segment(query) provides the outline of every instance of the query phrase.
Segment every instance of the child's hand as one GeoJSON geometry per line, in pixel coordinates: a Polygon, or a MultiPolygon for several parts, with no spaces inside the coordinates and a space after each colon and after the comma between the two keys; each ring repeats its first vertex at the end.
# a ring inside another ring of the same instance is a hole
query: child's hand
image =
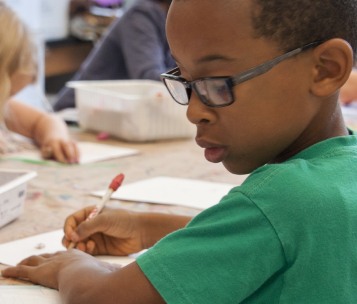
{"type": "Polygon", "coordinates": [[[79,151],[76,142],[70,139],[54,138],[50,140],[45,142],[41,146],[41,154],[44,159],[53,159],[60,162],[65,163],[78,163],[79,159],[79,151]]]}
{"type": "Polygon", "coordinates": [[[59,289],[59,281],[62,269],[64,271],[65,281],[73,279],[72,271],[75,273],[82,273],[80,269],[84,268],[88,271],[89,270],[95,273],[109,273],[118,269],[118,265],[112,265],[98,260],[78,250],[71,250],[69,251],[64,251],[53,254],[45,254],[38,256],[32,256],[22,261],[15,267],[9,267],[1,271],[1,273],[4,277],[8,277],[24,279],[40,285],[55,289],[59,289]]]}
{"type": "Polygon", "coordinates": [[[64,246],[68,247],[72,242],[76,243],[76,248],[80,250],[84,251],[93,255],[117,255],[122,256],[138,252],[144,249],[143,245],[141,228],[146,229],[140,225],[140,214],[120,209],[113,209],[105,208],[102,213],[87,222],[86,219],[93,209],[94,205],[81,210],[73,214],[66,219],[64,229],[65,235],[63,241],[64,246]]]}

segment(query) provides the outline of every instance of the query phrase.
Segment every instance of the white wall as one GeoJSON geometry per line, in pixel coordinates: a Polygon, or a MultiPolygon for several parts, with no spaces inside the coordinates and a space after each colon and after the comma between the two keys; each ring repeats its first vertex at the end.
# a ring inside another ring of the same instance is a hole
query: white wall
{"type": "Polygon", "coordinates": [[[53,40],[65,38],[68,34],[68,28],[69,16],[68,12],[70,0],[5,0],[6,3],[14,10],[30,29],[34,36],[34,39],[38,48],[39,74],[37,83],[29,86],[15,96],[22,101],[36,107],[48,110],[48,104],[44,100],[45,96],[44,87],[44,63],[45,49],[44,45],[46,40],[53,40]]]}

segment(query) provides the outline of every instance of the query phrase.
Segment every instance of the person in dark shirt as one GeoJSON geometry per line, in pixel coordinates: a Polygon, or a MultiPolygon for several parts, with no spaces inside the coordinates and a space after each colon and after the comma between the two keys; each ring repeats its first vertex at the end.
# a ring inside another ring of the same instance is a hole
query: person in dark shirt
{"type": "MultiPolygon", "coordinates": [[[[104,80],[127,79],[141,79],[160,80],[160,73],[174,67],[175,63],[171,55],[166,38],[165,25],[167,13],[171,0],[139,0],[129,8],[122,17],[112,23],[107,32],[84,61],[79,70],[71,80],[104,80]]],[[[53,106],[56,112],[65,108],[75,107],[74,89],[70,88],[64,87],[59,93],[53,106]]]]}

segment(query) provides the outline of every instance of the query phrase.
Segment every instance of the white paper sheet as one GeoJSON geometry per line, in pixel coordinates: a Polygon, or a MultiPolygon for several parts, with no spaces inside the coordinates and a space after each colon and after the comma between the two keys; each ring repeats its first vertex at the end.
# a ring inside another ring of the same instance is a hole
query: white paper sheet
{"type": "Polygon", "coordinates": [[[50,253],[66,249],[61,245],[61,240],[63,236],[63,230],[57,230],[52,232],[36,235],[35,236],[21,239],[6,243],[0,244],[0,263],[11,265],[15,265],[23,259],[32,255],[36,255],[46,253],[50,253]]]}
{"type": "MultiPolygon", "coordinates": [[[[65,249],[61,244],[63,234],[63,230],[56,230],[51,232],[45,233],[22,239],[2,244],[0,244],[0,263],[11,265],[15,265],[16,264],[25,258],[35,254],[36,255],[44,253],[51,253],[65,249]]],[[[43,304],[60,304],[60,297],[58,292],[59,291],[36,285],[0,285],[0,304],[43,304]]],[[[134,261],[136,256],[140,254],[140,253],[127,257],[98,256],[97,258],[103,261],[124,266],[134,261]]]]}
{"type": "MultiPolygon", "coordinates": [[[[228,193],[230,189],[238,185],[197,180],[168,177],[158,177],[136,182],[122,186],[117,191],[113,193],[112,198],[116,199],[140,202],[175,205],[179,205],[201,209],[206,209],[218,203],[222,197],[228,193]]],[[[105,191],[98,191],[91,193],[96,196],[102,196],[105,191]]]]}
{"type": "MultiPolygon", "coordinates": [[[[0,244],[0,263],[10,265],[15,265],[24,259],[32,255],[37,255],[47,253],[54,253],[54,252],[66,250],[62,245],[61,240],[62,242],[63,232],[62,230],[56,230],[51,232],[40,234],[30,237],[21,239],[6,243],[0,244]]],[[[101,260],[111,263],[123,265],[127,265],[136,259],[137,254],[127,257],[123,257],[101,256],[97,257],[101,260]]]]}
{"type": "MultiPolygon", "coordinates": [[[[6,243],[0,244],[0,263],[11,265],[15,265],[16,264],[25,258],[32,255],[36,255],[44,253],[51,253],[65,249],[61,244],[63,233],[62,229],[50,232],[6,243]]],[[[55,290],[35,285],[0,285],[0,303],[3,304],[61,304],[60,300],[59,293],[55,290]]],[[[134,261],[137,256],[142,253],[142,252],[126,257],[100,256],[97,258],[103,261],[124,266],[134,261]]]]}
{"type": "MultiPolygon", "coordinates": [[[[138,150],[97,143],[89,142],[78,142],[78,146],[80,154],[80,158],[79,163],[82,164],[90,163],[114,158],[124,157],[132,155],[138,154],[138,150]]],[[[29,150],[16,153],[12,153],[3,157],[5,158],[26,160],[35,161],[43,161],[39,150],[29,150]]]]}
{"type": "Polygon", "coordinates": [[[24,303],[29,304],[59,304],[61,303],[59,294],[57,290],[55,290],[36,285],[2,285],[0,288],[0,304],[22,304],[24,303]]]}

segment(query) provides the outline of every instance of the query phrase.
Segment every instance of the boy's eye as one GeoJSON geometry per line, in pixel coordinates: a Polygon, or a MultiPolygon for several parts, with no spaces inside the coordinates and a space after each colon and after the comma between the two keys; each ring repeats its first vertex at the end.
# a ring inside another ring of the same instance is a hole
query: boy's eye
{"type": "Polygon", "coordinates": [[[229,95],[227,91],[228,89],[226,84],[225,81],[221,80],[204,80],[196,83],[198,91],[209,100],[214,101],[223,101],[221,100],[228,102],[229,100],[229,95]]]}

